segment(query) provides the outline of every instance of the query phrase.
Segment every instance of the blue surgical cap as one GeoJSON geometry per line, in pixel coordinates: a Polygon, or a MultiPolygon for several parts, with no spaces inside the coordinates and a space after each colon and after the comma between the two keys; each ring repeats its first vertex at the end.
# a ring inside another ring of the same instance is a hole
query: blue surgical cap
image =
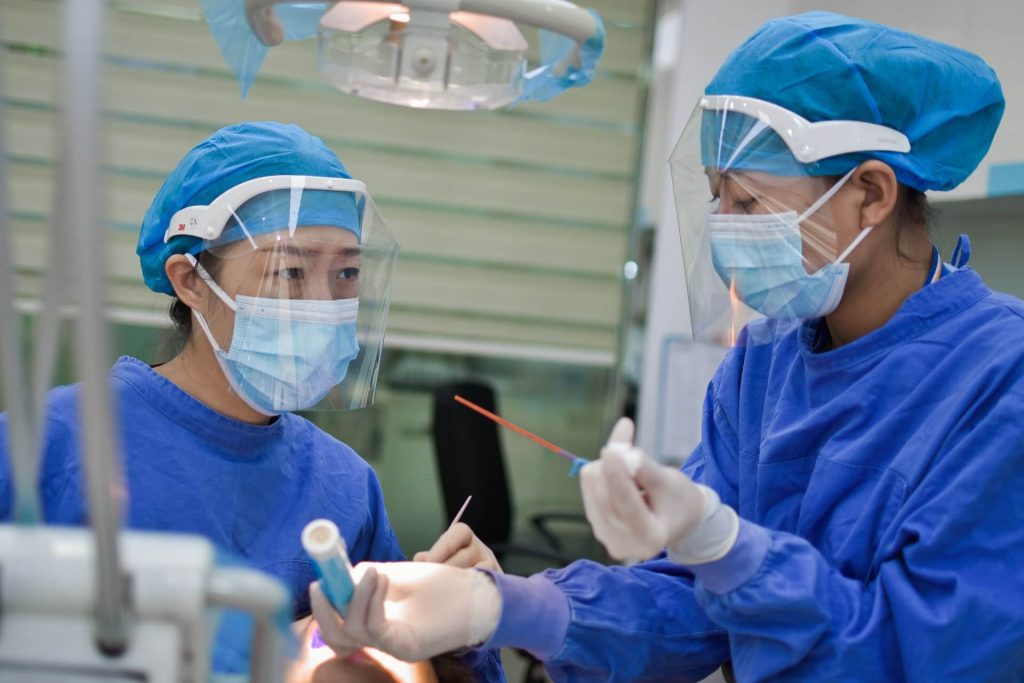
{"type": "Polygon", "coordinates": [[[921,190],[951,190],[971,175],[990,147],[1006,103],[996,74],[977,54],[877,23],[826,12],[812,12],[768,21],[730,55],[705,90],[708,95],[750,96],[777,104],[811,121],[856,120],[879,124],[902,132],[910,140],[910,152],[871,152],[843,155],[804,165],[804,172],[813,175],[841,175],[868,159],[879,159],[892,167],[900,183],[921,190]]]}
{"type": "MultiPolygon", "coordinates": [[[[174,289],[163,271],[167,259],[174,254],[198,254],[204,247],[203,239],[189,236],[174,237],[165,244],[164,235],[174,213],[188,206],[207,205],[228,189],[249,180],[272,175],[303,175],[339,178],[351,178],[337,156],[319,139],[297,126],[271,122],[252,122],[222,128],[188,152],[159,189],[142,222],[137,248],[145,283],[154,291],[174,295],[174,289]]],[[[352,194],[332,191],[307,191],[303,193],[297,226],[326,225],[347,229],[360,235],[359,211],[352,194]]],[[[259,195],[237,209],[239,216],[253,232],[259,224],[275,230],[287,227],[290,190],[280,190],[259,195]],[[281,216],[279,221],[258,221],[258,217],[281,216]]],[[[232,233],[232,220],[221,239],[222,244],[232,233]]],[[[243,238],[243,232],[237,231],[238,240],[243,238]]]]}

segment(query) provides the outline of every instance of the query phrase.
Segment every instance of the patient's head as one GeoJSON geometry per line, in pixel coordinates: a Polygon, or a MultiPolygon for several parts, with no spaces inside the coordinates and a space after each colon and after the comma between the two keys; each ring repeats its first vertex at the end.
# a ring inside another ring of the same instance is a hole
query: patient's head
{"type": "Polygon", "coordinates": [[[332,657],[324,661],[314,668],[308,683],[473,683],[476,679],[472,672],[453,655],[443,655],[426,662],[411,664],[380,657],[380,653],[364,651],[345,659],[332,657]]]}
{"type": "Polygon", "coordinates": [[[365,649],[345,658],[336,657],[331,649],[323,645],[315,635],[315,622],[307,618],[295,625],[300,640],[302,657],[294,663],[288,678],[288,683],[473,683],[476,679],[472,672],[453,655],[443,655],[428,661],[412,664],[401,661],[377,650],[365,649]]]}

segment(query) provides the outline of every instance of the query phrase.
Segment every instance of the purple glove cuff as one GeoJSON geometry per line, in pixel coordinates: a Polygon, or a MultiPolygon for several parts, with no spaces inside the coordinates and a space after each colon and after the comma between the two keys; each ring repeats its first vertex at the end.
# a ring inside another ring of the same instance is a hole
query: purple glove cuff
{"type": "Polygon", "coordinates": [[[763,527],[741,519],[738,534],[734,545],[724,557],[716,561],[687,566],[709,592],[721,595],[733,591],[751,579],[761,567],[768,550],[769,534],[763,527]]]}
{"type": "Polygon", "coordinates": [[[502,599],[502,606],[497,628],[482,648],[512,647],[525,649],[541,660],[549,659],[559,652],[563,646],[570,622],[570,611],[568,599],[551,581],[540,575],[525,577],[514,576],[481,569],[490,575],[498,588],[502,599]]]}

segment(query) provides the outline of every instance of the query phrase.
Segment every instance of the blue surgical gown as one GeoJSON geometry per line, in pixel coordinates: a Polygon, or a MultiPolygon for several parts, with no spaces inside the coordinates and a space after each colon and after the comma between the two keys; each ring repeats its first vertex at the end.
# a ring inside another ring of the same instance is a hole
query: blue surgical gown
{"type": "Polygon", "coordinates": [[[526,646],[543,658],[556,681],[697,681],[729,658],[739,681],[1023,681],[1024,672],[1024,302],[990,291],[972,269],[961,269],[914,293],[884,326],[847,345],[821,352],[815,348],[823,322],[784,323],[762,320],[747,327],[709,385],[703,413],[702,440],[683,470],[714,489],[743,519],[737,544],[723,561],[687,569],[662,558],[626,569],[581,562],[526,579],[498,576],[499,588],[507,598],[499,627],[489,644],[526,646]]]}
{"type": "MultiPolygon", "coordinates": [[[[213,541],[219,548],[282,580],[292,593],[296,618],[309,613],[308,585],[317,577],[299,541],[302,528],[314,518],[325,517],[335,522],[344,536],[352,562],[403,560],[401,549],[388,521],[380,484],[372,468],[349,447],[298,415],[284,413],[268,425],[253,425],[228,418],[205,406],[139,360],[123,356],[110,371],[123,451],[127,499],[126,525],[133,529],[197,533],[213,541]]],[[[86,522],[78,405],[79,385],[56,388],[49,393],[44,460],[40,478],[45,521],[53,524],[80,525],[86,522]]],[[[222,632],[213,656],[215,671],[235,672],[247,660],[247,625],[230,615],[241,636],[233,638],[222,632]]],[[[6,415],[0,413],[0,514],[5,520],[11,515],[12,485],[7,458],[6,415]]],[[[495,654],[479,658],[478,669],[487,680],[503,680],[495,654]]]]}
{"type": "MultiPolygon", "coordinates": [[[[308,586],[316,577],[299,539],[303,526],[316,517],[327,517],[336,523],[345,538],[352,561],[402,559],[402,553],[388,521],[380,486],[373,469],[351,449],[300,416],[285,413],[268,425],[254,425],[228,418],[205,406],[139,360],[123,356],[110,371],[120,424],[127,495],[126,524],[129,528],[201,534],[223,549],[246,560],[249,565],[280,578],[294,595],[296,616],[309,613],[308,586]]],[[[86,523],[78,406],[79,384],[52,389],[48,398],[45,453],[40,480],[45,521],[52,524],[79,525],[86,523]]],[[[12,490],[7,464],[6,441],[0,439],[0,514],[11,515],[12,490]]],[[[0,428],[7,429],[5,415],[0,416],[0,428]]]]}

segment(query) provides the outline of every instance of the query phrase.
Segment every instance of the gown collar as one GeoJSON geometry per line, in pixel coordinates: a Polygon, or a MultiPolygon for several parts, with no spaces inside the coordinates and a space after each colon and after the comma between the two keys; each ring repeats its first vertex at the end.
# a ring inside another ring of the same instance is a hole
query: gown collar
{"type": "Polygon", "coordinates": [[[250,453],[256,458],[273,439],[281,436],[288,415],[278,416],[268,425],[255,425],[225,416],[199,401],[145,363],[131,356],[122,356],[111,370],[111,375],[123,381],[158,411],[204,441],[231,451],[250,453]]]}
{"type": "Polygon", "coordinates": [[[805,363],[809,368],[836,369],[858,364],[924,334],[989,295],[991,291],[972,269],[965,267],[945,274],[936,282],[918,290],[905,301],[890,320],[881,327],[854,341],[837,348],[822,352],[815,351],[819,338],[819,326],[826,324],[823,318],[803,321],[799,330],[799,348],[805,363]]]}

